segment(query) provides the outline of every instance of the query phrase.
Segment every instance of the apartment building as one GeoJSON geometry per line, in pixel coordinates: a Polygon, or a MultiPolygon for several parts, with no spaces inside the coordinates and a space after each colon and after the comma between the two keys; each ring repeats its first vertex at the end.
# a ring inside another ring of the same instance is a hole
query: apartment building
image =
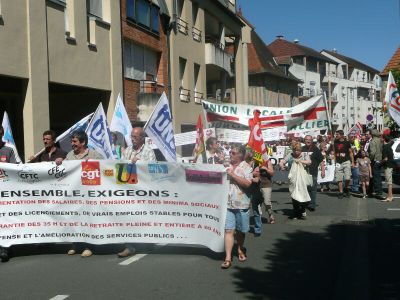
{"type": "Polygon", "coordinates": [[[254,105],[276,107],[290,107],[298,104],[298,84],[303,83],[284,68],[281,69],[275,61],[271,52],[256,32],[254,27],[246,20],[245,21],[247,26],[251,26],[251,42],[248,46],[249,94],[248,99],[248,103],[254,105]]]}
{"type": "Polygon", "coordinates": [[[0,114],[5,110],[9,113],[14,136],[20,155],[27,157],[42,149],[42,132],[50,128],[60,133],[89,113],[94,112],[99,103],[102,102],[110,118],[114,109],[114,105],[117,95],[122,92],[122,73],[120,11],[119,1],[101,0],[76,1],[72,0],[52,0],[42,1],[20,0],[8,1],[0,0],[0,44],[2,48],[0,59],[0,114]]]}
{"type": "Polygon", "coordinates": [[[176,133],[195,130],[196,121],[202,111],[201,104],[204,99],[217,102],[224,101],[234,103],[246,103],[248,91],[247,45],[250,41],[250,32],[243,32],[244,24],[236,14],[236,2],[232,0],[166,0],[168,9],[172,17],[171,21],[173,26],[169,39],[170,49],[171,107],[174,120],[174,129],[176,133]]]}
{"type": "Polygon", "coordinates": [[[328,91],[328,95],[330,95],[329,101],[332,108],[331,122],[335,129],[342,129],[346,131],[357,123],[370,126],[374,126],[380,131],[383,127],[383,118],[379,110],[382,106],[381,96],[380,95],[381,91],[379,71],[359,61],[339,53],[335,50],[331,51],[323,49],[320,53],[337,63],[331,64],[325,69],[327,70],[322,82],[323,88],[328,91]]]}
{"type": "Polygon", "coordinates": [[[298,40],[292,42],[285,40],[283,36],[278,36],[276,40],[267,46],[272,53],[277,63],[287,72],[289,72],[302,82],[299,85],[299,100],[304,101],[316,95],[323,93],[324,91],[322,87],[322,79],[326,71],[326,64],[336,64],[336,62],[321,54],[317,51],[313,49],[300,44],[298,40]]]}
{"type": "Polygon", "coordinates": [[[143,124],[147,121],[163,91],[168,95],[168,87],[169,83],[168,78],[168,35],[170,15],[168,9],[164,0],[121,0],[121,24],[123,44],[124,96],[125,105],[130,119],[139,124],[143,124]]]}

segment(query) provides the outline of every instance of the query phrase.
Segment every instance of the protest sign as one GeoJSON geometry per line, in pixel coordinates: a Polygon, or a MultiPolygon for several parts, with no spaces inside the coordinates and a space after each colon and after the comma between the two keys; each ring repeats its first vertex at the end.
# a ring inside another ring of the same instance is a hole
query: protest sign
{"type": "Polygon", "coordinates": [[[236,129],[244,129],[248,128],[248,120],[253,117],[253,111],[258,109],[261,113],[260,118],[262,128],[270,128],[285,127],[288,133],[295,133],[325,130],[329,129],[329,123],[326,105],[323,95],[318,95],[302,103],[292,107],[281,108],[271,107],[265,107],[249,105],[230,104],[224,103],[214,103],[206,101],[202,101],[204,115],[208,127],[236,129]]]}
{"type": "Polygon", "coordinates": [[[161,163],[141,163],[133,164],[126,161],[103,160],[99,161],[66,161],[58,167],[55,163],[23,164],[19,165],[0,163],[0,246],[6,247],[16,244],[65,242],[85,242],[93,244],[122,243],[128,242],[141,243],[171,243],[204,245],[217,252],[223,251],[223,241],[228,189],[225,169],[222,165],[161,163]]]}

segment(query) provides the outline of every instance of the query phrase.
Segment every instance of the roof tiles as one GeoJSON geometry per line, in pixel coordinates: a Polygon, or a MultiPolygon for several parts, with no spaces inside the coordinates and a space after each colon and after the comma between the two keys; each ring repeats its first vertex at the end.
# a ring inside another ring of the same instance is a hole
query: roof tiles
{"type": "Polygon", "coordinates": [[[388,75],[389,71],[392,70],[400,70],[400,47],[399,47],[394,54],[385,67],[381,74],[382,75],[388,75]]]}

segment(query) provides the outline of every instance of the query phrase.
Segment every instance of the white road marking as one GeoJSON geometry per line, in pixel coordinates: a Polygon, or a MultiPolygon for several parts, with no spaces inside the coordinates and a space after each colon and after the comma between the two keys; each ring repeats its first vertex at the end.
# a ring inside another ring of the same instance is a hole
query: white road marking
{"type": "Polygon", "coordinates": [[[147,255],[148,254],[137,254],[119,263],[119,265],[128,265],[141,259],[147,255]]]}
{"type": "Polygon", "coordinates": [[[400,210],[400,208],[387,208],[388,211],[396,211],[400,210]]]}
{"type": "Polygon", "coordinates": [[[69,297],[69,295],[58,295],[54,297],[49,299],[50,300],[63,300],[69,297]]]}
{"type": "Polygon", "coordinates": [[[392,198],[399,199],[400,199],[400,197],[394,197],[392,198]]]}

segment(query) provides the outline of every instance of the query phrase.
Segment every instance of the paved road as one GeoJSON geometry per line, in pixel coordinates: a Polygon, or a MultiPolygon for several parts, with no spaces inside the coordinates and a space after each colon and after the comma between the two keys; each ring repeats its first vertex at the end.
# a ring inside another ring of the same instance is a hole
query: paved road
{"type": "Polygon", "coordinates": [[[136,256],[123,260],[117,258],[115,254],[120,249],[116,246],[97,247],[94,257],[84,259],[79,256],[67,257],[67,245],[57,245],[45,247],[30,245],[13,249],[15,256],[7,263],[0,264],[0,299],[152,299],[336,299],[400,299],[400,197],[391,203],[382,203],[374,199],[352,198],[339,200],[334,193],[318,194],[319,205],[317,211],[308,213],[307,220],[289,220],[291,205],[286,186],[275,186],[273,194],[277,222],[273,225],[265,224],[262,236],[258,238],[249,233],[246,242],[249,260],[241,264],[235,257],[232,268],[223,271],[219,267],[224,256],[204,248],[175,246],[141,245],[136,256]]]}

